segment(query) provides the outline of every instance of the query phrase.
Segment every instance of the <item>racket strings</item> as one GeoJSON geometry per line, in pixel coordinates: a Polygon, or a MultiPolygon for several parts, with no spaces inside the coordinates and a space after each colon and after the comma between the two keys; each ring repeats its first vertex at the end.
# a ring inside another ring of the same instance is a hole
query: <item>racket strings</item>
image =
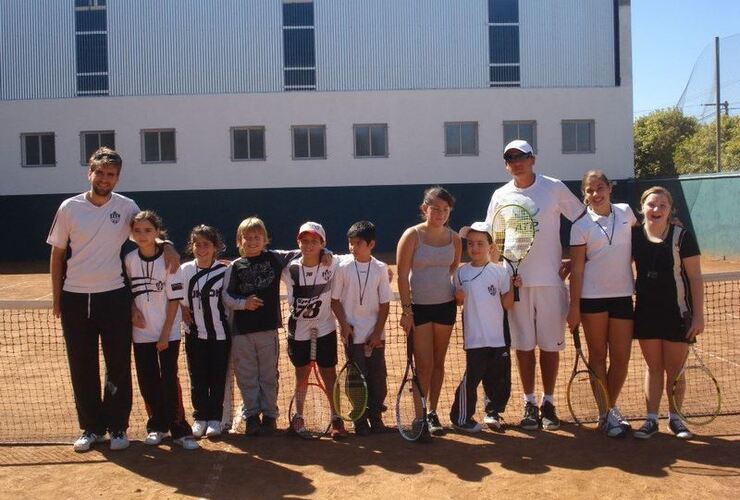
{"type": "Polygon", "coordinates": [[[569,383],[567,393],[567,400],[570,412],[576,422],[580,425],[589,428],[597,428],[609,409],[609,404],[608,395],[602,383],[587,371],[581,371],[574,374],[569,383]]]}
{"type": "Polygon", "coordinates": [[[419,387],[411,377],[404,380],[398,395],[396,412],[398,428],[403,437],[410,440],[415,440],[420,437],[424,429],[425,415],[426,409],[424,406],[421,393],[419,387]]]}
{"type": "Polygon", "coordinates": [[[535,231],[535,226],[534,221],[528,211],[524,208],[517,205],[507,205],[497,211],[493,221],[493,226],[492,230],[496,245],[500,254],[509,260],[519,261],[523,259],[528,252],[534,239],[535,231]]]}
{"type": "Polygon", "coordinates": [[[334,393],[334,399],[337,413],[342,419],[356,421],[365,414],[367,405],[368,391],[365,378],[357,366],[353,362],[344,368],[338,375],[334,393]]]}
{"type": "Polygon", "coordinates": [[[703,425],[712,421],[720,411],[721,403],[721,395],[715,379],[706,369],[700,366],[688,366],[676,379],[673,386],[672,397],[675,408],[685,421],[692,424],[703,425]]]}

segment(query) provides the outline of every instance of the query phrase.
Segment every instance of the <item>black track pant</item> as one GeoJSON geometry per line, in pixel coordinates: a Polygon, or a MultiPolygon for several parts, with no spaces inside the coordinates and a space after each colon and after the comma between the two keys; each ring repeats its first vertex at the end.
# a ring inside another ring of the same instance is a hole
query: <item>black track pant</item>
{"type": "Polygon", "coordinates": [[[134,355],[139,386],[148,413],[147,431],[170,432],[173,439],[192,435],[191,427],[186,420],[183,406],[181,389],[178,376],[178,364],[180,345],[180,340],[169,342],[168,348],[158,353],[155,343],[134,343],[134,355]]]}
{"type": "Polygon", "coordinates": [[[385,357],[385,346],[373,349],[371,357],[365,357],[364,352],[364,344],[353,344],[350,353],[352,359],[365,377],[368,389],[368,406],[365,416],[370,418],[379,417],[383,411],[385,399],[387,394],[387,377],[385,357]]]}
{"type": "Polygon", "coordinates": [[[503,413],[510,396],[511,386],[511,359],[508,347],[466,349],[466,372],[455,394],[455,399],[450,414],[450,418],[453,423],[461,425],[473,417],[475,413],[478,386],[482,381],[486,397],[485,412],[503,413]]]}
{"type": "Polygon", "coordinates": [[[127,430],[132,402],[131,361],[131,297],[127,287],[112,291],[92,294],[73,293],[63,291],[60,298],[61,318],[80,429],[102,435],[107,431],[113,433],[127,430]],[[99,338],[102,345],[105,364],[105,383],[102,399],[99,359],[99,338]]]}
{"type": "Polygon", "coordinates": [[[230,340],[200,339],[193,335],[188,335],[186,341],[186,351],[191,384],[191,397],[194,410],[193,415],[194,420],[202,420],[206,421],[215,420],[221,422],[222,418],[227,366],[230,352],[230,340]]]}

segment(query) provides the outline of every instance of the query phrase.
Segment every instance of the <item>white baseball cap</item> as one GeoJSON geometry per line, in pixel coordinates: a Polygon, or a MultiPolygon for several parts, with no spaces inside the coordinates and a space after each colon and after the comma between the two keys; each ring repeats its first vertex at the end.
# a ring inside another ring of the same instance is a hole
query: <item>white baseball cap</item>
{"type": "Polygon", "coordinates": [[[526,141],[517,139],[512,141],[505,146],[503,152],[505,153],[511,149],[515,149],[520,151],[526,154],[533,154],[533,149],[531,145],[526,141]]]}
{"type": "Polygon", "coordinates": [[[305,233],[311,233],[316,235],[320,237],[324,243],[326,240],[326,236],[325,231],[321,224],[315,222],[309,221],[302,224],[299,229],[298,233],[297,238],[300,239],[301,235],[305,233]]]}
{"type": "Polygon", "coordinates": [[[474,222],[469,226],[465,226],[460,229],[458,233],[462,238],[466,238],[468,234],[471,230],[474,231],[484,233],[491,235],[492,228],[488,223],[484,222],[474,222]]]}

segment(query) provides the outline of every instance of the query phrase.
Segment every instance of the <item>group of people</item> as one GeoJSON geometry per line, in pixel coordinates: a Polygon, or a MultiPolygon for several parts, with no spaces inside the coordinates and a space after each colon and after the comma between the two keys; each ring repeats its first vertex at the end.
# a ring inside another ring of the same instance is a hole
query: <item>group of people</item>
{"type": "MultiPolygon", "coordinates": [[[[128,448],[127,430],[132,398],[130,351],[132,345],[139,386],[148,414],[146,444],[157,445],[168,435],[184,449],[198,449],[197,438],[221,435],[227,370],[233,365],[248,435],[269,434],[276,430],[281,281],[286,286],[289,308],[287,348],[298,386],[310,370],[312,336],[316,339],[315,360],[325,387],[333,387],[336,378],[337,346],[339,340],[366,377],[369,395],[366,411],[353,425],[359,436],[387,430],[382,417],[387,393],[384,336],[391,298],[388,267],[372,255],[376,237],[372,222],[358,221],[347,232],[349,255],[326,252],[326,234],[320,223],[306,222],[297,230],[297,250],[268,250],[269,236],[263,220],[250,216],[236,228],[236,245],[241,257],[230,263],[219,258],[225,247],[221,234],[209,225],[193,227],[185,250],[194,258],[182,264],[159,215],[114,192],[122,167],[121,155],[105,146],[91,155],[88,173],[90,190],[62,202],[49,233],[54,315],[61,318],[80,428],[74,450],[85,451],[109,433],[111,450],[128,448]],[[186,326],[185,345],[194,413],[191,426],[184,412],[178,375],[181,323],[186,326]],[[97,339],[101,340],[106,367],[104,386],[100,385],[97,339]]],[[[428,431],[436,436],[446,431],[437,413],[447,351],[458,307],[462,305],[466,369],[448,416],[453,427],[467,433],[482,429],[474,418],[478,386],[482,381],[486,395],[484,424],[499,430],[511,390],[510,346],[514,348],[524,395],[521,429],[559,429],[554,392],[565,328],[583,324],[592,368],[606,384],[611,401],[601,412],[601,427],[609,437],[624,436],[631,428],[616,404],[626,376],[633,337],[638,339],[648,367],[645,385],[648,418],[633,436],[647,439],[658,431],[658,411],[664,386],[670,388],[686,356],[688,345],[703,329],[703,289],[697,244],[690,232],[670,219],[673,205],[670,193],[661,187],[650,188],[640,197],[641,225],[627,205],[611,203],[611,183],[601,171],[588,171],[582,180],[583,203],[561,181],[534,172],[535,157],[529,144],[518,139],[505,146],[503,157],[512,180],[494,192],[484,220],[454,231],[447,225],[455,200],[442,186],[427,189],[420,207],[422,222],[405,230],[397,247],[397,281],[402,310],[399,326],[414,335],[413,351],[420,384],[429,399],[428,431]],[[491,223],[498,208],[511,203],[526,207],[538,224],[535,240],[516,277],[499,264],[491,223]],[[562,262],[560,215],[572,221],[570,262],[562,262]],[[537,348],[543,389],[539,405],[535,392],[537,348]],[[464,238],[470,261],[460,267],[464,238]],[[564,280],[570,273],[570,308],[564,280]],[[519,288],[519,302],[513,301],[513,288],[519,288]],[[638,273],[633,288],[632,260],[638,273]]],[[[670,400],[669,427],[680,438],[692,437],[670,400]]],[[[336,439],[348,434],[335,410],[329,433],[336,439]]],[[[288,431],[301,434],[304,425],[300,403],[288,431]]]]}

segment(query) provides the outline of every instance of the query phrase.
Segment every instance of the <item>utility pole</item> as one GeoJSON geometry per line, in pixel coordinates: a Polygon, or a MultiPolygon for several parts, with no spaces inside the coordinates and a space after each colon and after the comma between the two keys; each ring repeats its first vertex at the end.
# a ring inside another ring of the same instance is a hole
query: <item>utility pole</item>
{"type": "Polygon", "coordinates": [[[721,104],[720,97],[720,46],[719,37],[715,37],[715,66],[716,100],[715,102],[716,106],[716,171],[721,172],[721,113],[720,109],[721,104]]]}

